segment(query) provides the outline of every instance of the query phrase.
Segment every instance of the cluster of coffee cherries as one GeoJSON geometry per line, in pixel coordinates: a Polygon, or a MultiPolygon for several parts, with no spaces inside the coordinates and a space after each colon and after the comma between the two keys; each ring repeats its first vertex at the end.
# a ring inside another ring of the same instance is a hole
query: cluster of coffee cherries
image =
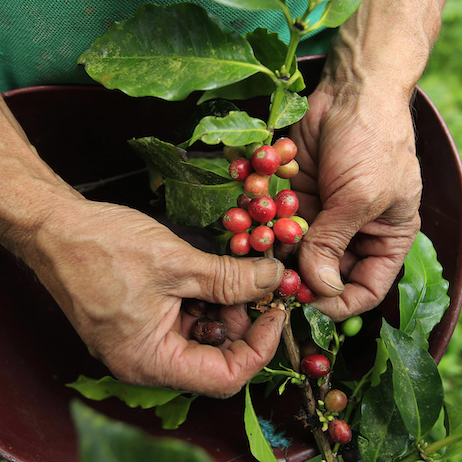
{"type": "MultiPolygon", "coordinates": [[[[237,148],[225,147],[224,152],[225,158],[230,162],[229,173],[234,180],[243,182],[245,192],[238,197],[237,206],[230,209],[223,216],[223,226],[229,231],[234,233],[230,240],[230,248],[232,253],[238,256],[245,256],[253,249],[259,252],[265,252],[277,241],[286,244],[297,244],[308,230],[308,223],[303,218],[296,215],[299,207],[299,201],[296,194],[290,189],[281,190],[272,198],[269,191],[272,174],[284,179],[291,179],[298,173],[299,167],[295,157],[298,149],[290,138],[284,137],[277,140],[272,146],[268,145],[237,148]]],[[[281,298],[296,296],[299,303],[310,303],[314,298],[314,294],[294,270],[285,269],[283,280],[275,294],[281,298]]]]}
{"type": "MultiPolygon", "coordinates": [[[[323,430],[328,431],[333,442],[340,444],[346,444],[350,442],[352,437],[352,433],[349,424],[337,416],[346,409],[348,402],[348,398],[342,390],[338,389],[331,389],[325,396],[323,401],[318,403],[320,409],[318,409],[318,416],[320,421],[323,425],[323,430]]],[[[330,372],[331,368],[329,359],[323,354],[314,353],[306,356],[301,360],[300,367],[302,371],[308,378],[317,380],[323,378],[330,372]]]]}

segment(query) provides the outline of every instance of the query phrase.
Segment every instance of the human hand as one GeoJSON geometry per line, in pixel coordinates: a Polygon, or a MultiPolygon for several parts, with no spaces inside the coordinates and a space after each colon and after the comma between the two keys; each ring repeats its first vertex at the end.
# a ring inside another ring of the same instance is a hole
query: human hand
{"type": "Polygon", "coordinates": [[[299,147],[298,160],[301,172],[294,178],[292,186],[300,198],[300,213],[311,225],[303,240],[299,253],[300,272],[305,281],[319,296],[313,305],[336,321],[364,312],[378,305],[386,295],[398,273],[420,227],[418,210],[421,193],[420,167],[415,154],[414,132],[407,99],[390,93],[360,88],[357,92],[333,87],[331,79],[324,79],[309,99],[310,109],[302,121],[294,127],[291,136],[299,147]]]}
{"type": "Polygon", "coordinates": [[[270,361],[278,346],[285,313],[277,309],[270,310],[251,324],[242,302],[261,298],[277,287],[282,277],[282,264],[273,259],[261,259],[220,257],[199,251],[172,233],[169,229],[138,211],[121,206],[78,199],[71,205],[53,214],[37,233],[36,238],[29,245],[29,264],[59,304],[93,355],[103,361],[117,378],[127,382],[146,385],[168,386],[218,397],[226,397],[235,393],[270,361]],[[193,318],[180,309],[182,297],[196,298],[224,305],[218,314],[228,328],[228,339],[219,348],[201,344],[188,338],[193,318]]]}

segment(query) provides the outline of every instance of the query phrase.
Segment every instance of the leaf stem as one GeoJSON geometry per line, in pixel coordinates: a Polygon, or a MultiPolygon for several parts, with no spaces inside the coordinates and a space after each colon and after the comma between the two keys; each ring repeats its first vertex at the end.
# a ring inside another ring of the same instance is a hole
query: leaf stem
{"type": "Polygon", "coordinates": [[[430,456],[434,453],[444,448],[453,444],[457,443],[462,440],[462,433],[456,433],[456,434],[448,436],[429,445],[422,451],[416,451],[408,455],[403,459],[401,459],[401,462],[413,462],[421,460],[426,460],[426,457],[430,456]]]}
{"type": "Polygon", "coordinates": [[[272,139],[274,134],[274,130],[277,118],[278,113],[284,97],[285,91],[285,85],[279,80],[276,90],[273,94],[273,99],[267,124],[267,128],[269,135],[265,141],[265,144],[271,144],[272,139]]]}

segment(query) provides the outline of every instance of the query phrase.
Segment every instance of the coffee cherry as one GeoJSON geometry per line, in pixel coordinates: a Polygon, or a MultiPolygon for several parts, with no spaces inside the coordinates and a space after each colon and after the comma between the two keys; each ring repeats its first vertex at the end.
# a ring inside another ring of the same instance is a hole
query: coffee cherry
{"type": "Polygon", "coordinates": [[[265,145],[255,151],[252,157],[252,165],[256,172],[262,175],[272,175],[277,171],[280,166],[280,158],[278,152],[272,147],[268,145],[265,145]]]}
{"type": "Polygon", "coordinates": [[[327,411],[331,412],[338,413],[344,410],[348,403],[348,399],[345,393],[338,389],[333,389],[328,392],[325,397],[324,402],[327,411]]]}
{"type": "Polygon", "coordinates": [[[282,298],[287,298],[292,296],[296,294],[300,287],[301,283],[301,279],[297,272],[291,269],[285,269],[283,273],[283,278],[281,283],[275,291],[276,295],[282,298]]]}
{"type": "Polygon", "coordinates": [[[255,142],[250,144],[245,147],[245,157],[249,159],[250,160],[252,160],[253,155],[255,151],[263,146],[263,143],[261,142],[255,142]]]}
{"type": "Polygon", "coordinates": [[[238,196],[237,202],[237,206],[245,210],[248,210],[248,207],[252,199],[248,196],[246,194],[242,194],[238,196]]]}
{"type": "Polygon", "coordinates": [[[268,196],[263,196],[263,197],[252,199],[248,207],[248,212],[252,219],[253,219],[260,223],[266,223],[270,221],[275,217],[276,213],[276,205],[272,198],[268,196]]]}
{"type": "Polygon", "coordinates": [[[248,212],[242,209],[238,208],[232,208],[225,213],[222,220],[225,228],[230,231],[236,233],[240,233],[245,231],[251,226],[252,220],[248,212]]]}
{"type": "Polygon", "coordinates": [[[295,158],[297,151],[297,147],[291,139],[286,137],[282,137],[275,142],[273,146],[279,154],[281,163],[281,165],[285,165],[295,158]]]}
{"type": "Polygon", "coordinates": [[[350,427],[346,422],[342,420],[337,419],[330,422],[328,428],[329,434],[334,442],[341,444],[346,444],[350,442],[352,437],[352,433],[350,427]]]}
{"type": "Polygon", "coordinates": [[[246,232],[234,234],[230,240],[230,248],[233,253],[239,256],[243,256],[248,254],[251,250],[250,241],[250,235],[246,232]]]}
{"type": "Polygon", "coordinates": [[[230,163],[239,158],[241,158],[245,156],[246,151],[244,146],[226,146],[226,144],[223,148],[223,154],[225,159],[230,163]]]}
{"type": "Polygon", "coordinates": [[[216,346],[222,344],[226,340],[227,336],[227,328],[222,322],[213,320],[204,316],[203,318],[200,318],[194,323],[191,334],[192,338],[202,344],[206,344],[216,346]]]}
{"type": "Polygon", "coordinates": [[[303,235],[305,235],[309,228],[309,226],[306,220],[301,217],[297,216],[293,215],[295,216],[288,217],[292,220],[298,223],[302,229],[303,235]]]}
{"type": "Polygon", "coordinates": [[[209,305],[208,303],[202,300],[194,299],[182,299],[182,308],[186,311],[191,315],[195,317],[203,317],[206,313],[208,309],[209,305]]]}
{"type": "Polygon", "coordinates": [[[342,323],[341,328],[344,335],[348,337],[352,337],[358,334],[362,327],[363,323],[363,322],[362,318],[358,315],[349,318],[342,323]]]}
{"type": "Polygon", "coordinates": [[[238,158],[231,163],[229,167],[229,173],[232,179],[236,181],[243,181],[253,172],[253,168],[251,162],[246,158],[238,158]]]}
{"type": "Polygon", "coordinates": [[[299,201],[297,195],[291,190],[286,189],[281,191],[275,196],[274,201],[276,205],[276,218],[288,218],[292,216],[297,212],[299,205],[299,201]]]}
{"type": "Polygon", "coordinates": [[[304,281],[302,281],[299,290],[296,295],[296,300],[300,303],[310,303],[316,298],[316,294],[312,291],[304,281]]]}
{"type": "Polygon", "coordinates": [[[255,228],[250,235],[250,244],[253,249],[260,252],[263,252],[267,250],[273,245],[275,238],[272,229],[264,225],[260,225],[255,228]]]}
{"type": "Polygon", "coordinates": [[[347,445],[343,447],[342,452],[343,461],[346,462],[362,462],[362,458],[359,449],[355,446],[351,445],[347,445]]]}
{"type": "Polygon", "coordinates": [[[306,375],[311,378],[319,378],[327,375],[330,369],[330,363],[329,359],[325,356],[321,354],[313,354],[303,358],[300,365],[302,372],[306,375]]]}
{"type": "Polygon", "coordinates": [[[317,345],[312,339],[313,338],[308,338],[301,344],[300,349],[300,357],[305,358],[303,357],[309,356],[313,354],[319,354],[320,350],[320,349],[317,345]]]}
{"type": "Polygon", "coordinates": [[[247,195],[252,198],[256,198],[264,196],[268,196],[269,192],[269,188],[271,176],[267,175],[261,175],[257,173],[251,173],[246,179],[244,185],[244,190],[247,195]]]}
{"type": "Polygon", "coordinates": [[[289,218],[282,218],[277,220],[273,227],[273,230],[276,237],[280,242],[288,244],[293,244],[297,243],[301,240],[303,236],[303,232],[299,224],[289,218]]]}
{"type": "Polygon", "coordinates": [[[299,165],[296,160],[291,160],[288,164],[280,166],[276,172],[275,173],[276,176],[283,179],[291,179],[295,177],[298,173],[299,171],[299,165]]]}

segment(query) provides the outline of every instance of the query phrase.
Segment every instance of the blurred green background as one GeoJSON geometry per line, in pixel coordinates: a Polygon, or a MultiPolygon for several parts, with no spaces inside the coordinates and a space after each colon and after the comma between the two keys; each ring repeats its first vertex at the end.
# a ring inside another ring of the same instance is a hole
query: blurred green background
{"type": "MultiPolygon", "coordinates": [[[[462,0],[448,0],[443,13],[443,23],[439,38],[435,46],[426,71],[419,83],[422,88],[430,97],[442,115],[454,139],[460,153],[462,153],[462,0]]],[[[447,401],[454,405],[460,405],[462,401],[462,317],[459,321],[446,353],[440,363],[439,368],[443,379],[447,401]]],[[[462,462],[462,454],[447,460],[451,462],[462,462]]]]}

